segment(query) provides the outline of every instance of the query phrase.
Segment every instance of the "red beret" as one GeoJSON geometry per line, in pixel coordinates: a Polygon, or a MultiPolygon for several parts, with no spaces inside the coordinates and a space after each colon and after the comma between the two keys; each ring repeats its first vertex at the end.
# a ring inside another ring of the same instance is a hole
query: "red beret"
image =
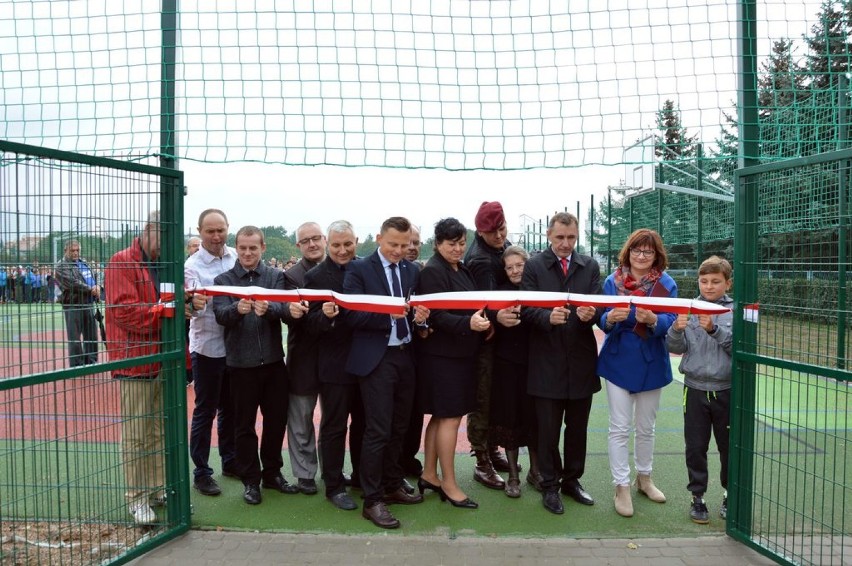
{"type": "Polygon", "coordinates": [[[482,203],[475,217],[475,226],[477,231],[482,232],[492,232],[498,230],[505,222],[505,218],[503,209],[500,203],[496,201],[490,202],[487,201],[482,203]]]}

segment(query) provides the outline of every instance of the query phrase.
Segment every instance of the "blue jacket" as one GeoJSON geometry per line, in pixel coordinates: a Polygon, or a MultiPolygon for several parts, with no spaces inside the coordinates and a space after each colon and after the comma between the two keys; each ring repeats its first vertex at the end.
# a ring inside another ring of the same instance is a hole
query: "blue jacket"
{"type": "MultiPolygon", "coordinates": [[[[598,358],[597,372],[599,376],[632,393],[657,389],[668,385],[672,380],[672,371],[666,344],[666,334],[677,316],[669,313],[658,313],[658,322],[653,332],[647,327],[647,338],[640,337],[634,330],[637,322],[635,318],[635,307],[631,307],[631,312],[627,319],[608,329],[606,323],[610,308],[606,309],[600,320],[599,325],[607,334],[598,358]]],[[[677,297],[677,283],[664,272],[659,282],[669,291],[669,297],[677,297]]],[[[613,275],[609,275],[604,284],[603,291],[605,295],[617,295],[613,275]]]]}

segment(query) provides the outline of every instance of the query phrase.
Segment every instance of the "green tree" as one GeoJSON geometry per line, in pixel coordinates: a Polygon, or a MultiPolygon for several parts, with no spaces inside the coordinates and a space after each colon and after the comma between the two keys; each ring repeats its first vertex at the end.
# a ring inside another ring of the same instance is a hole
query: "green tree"
{"type": "Polygon", "coordinates": [[[836,88],[839,75],[850,71],[852,59],[852,0],[833,1],[826,0],[821,5],[816,24],[811,27],[811,33],[804,38],[808,48],[807,66],[811,81],[810,85],[813,90],[836,88]]]}
{"type": "Polygon", "coordinates": [[[299,257],[300,253],[287,230],[282,226],[266,226],[260,228],[264,233],[266,248],[264,259],[269,260],[273,258],[285,262],[292,256],[299,257]]]}
{"type": "Polygon", "coordinates": [[[790,106],[803,99],[805,94],[803,69],[794,58],[794,42],[789,39],[782,39],[773,41],[771,53],[768,59],[760,64],[760,75],[758,79],[758,101],[760,116],[764,118],[768,116],[776,109],[790,106]]]}
{"type": "Polygon", "coordinates": [[[359,243],[356,249],[356,255],[363,258],[369,255],[375,251],[378,246],[374,239],[372,234],[369,234],[364,240],[359,243]]]}

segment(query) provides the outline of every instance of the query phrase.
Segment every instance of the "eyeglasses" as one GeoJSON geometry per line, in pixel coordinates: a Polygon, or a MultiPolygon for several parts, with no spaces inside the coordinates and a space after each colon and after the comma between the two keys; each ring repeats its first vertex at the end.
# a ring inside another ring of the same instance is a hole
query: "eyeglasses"
{"type": "Polygon", "coordinates": [[[641,256],[645,258],[650,258],[655,256],[656,251],[651,249],[645,249],[631,248],[630,251],[631,255],[635,257],[639,257],[641,256]]]}
{"type": "Polygon", "coordinates": [[[320,243],[323,237],[322,235],[314,235],[316,236],[308,237],[304,238],[298,241],[298,245],[302,246],[307,245],[312,242],[315,243],[320,243]]]}

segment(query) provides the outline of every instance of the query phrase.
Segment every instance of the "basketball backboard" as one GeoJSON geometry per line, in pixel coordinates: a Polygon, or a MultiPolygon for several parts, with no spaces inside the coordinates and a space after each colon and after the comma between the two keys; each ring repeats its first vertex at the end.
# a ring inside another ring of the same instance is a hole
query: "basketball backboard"
{"type": "Polygon", "coordinates": [[[637,190],[654,188],[656,159],[655,152],[655,135],[649,135],[624,149],[623,153],[624,175],[624,185],[637,190]]]}

